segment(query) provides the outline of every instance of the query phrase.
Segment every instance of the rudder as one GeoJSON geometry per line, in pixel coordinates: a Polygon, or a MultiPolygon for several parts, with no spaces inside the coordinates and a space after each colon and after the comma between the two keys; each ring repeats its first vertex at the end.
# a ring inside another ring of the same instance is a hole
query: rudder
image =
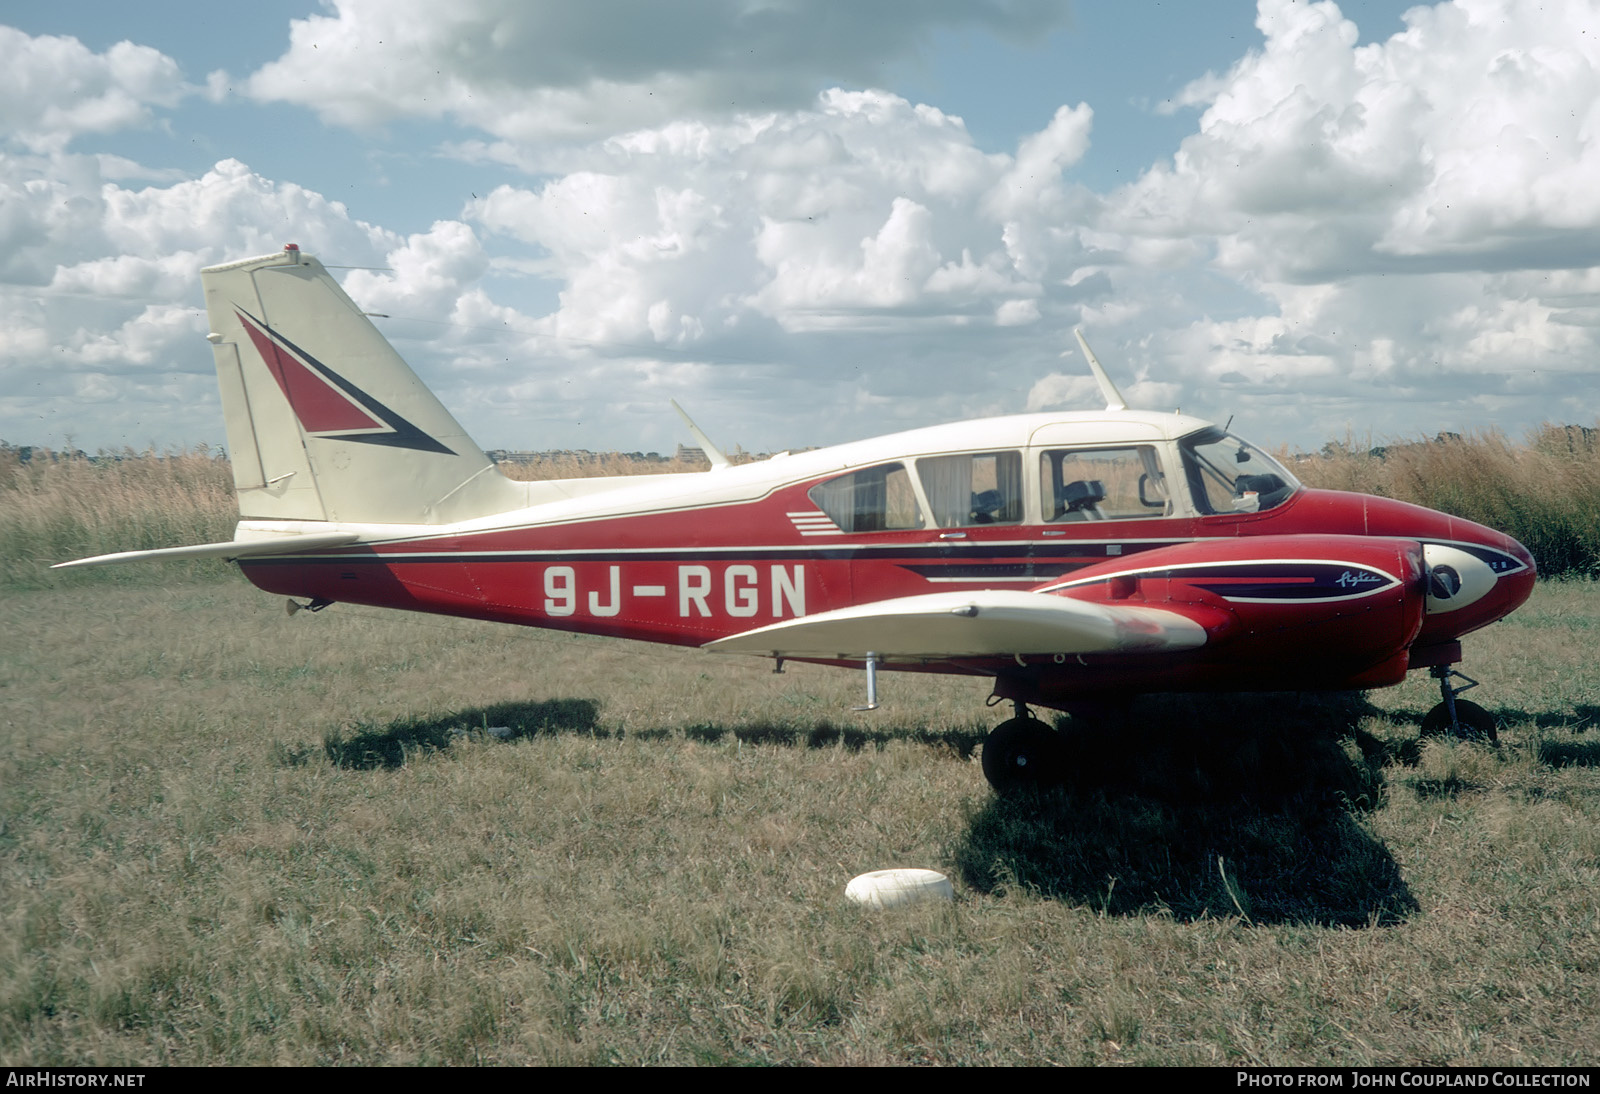
{"type": "Polygon", "coordinates": [[[206,268],[201,273],[241,516],[248,520],[296,520],[371,523],[440,524],[507,511],[525,503],[519,487],[505,479],[319,262],[292,246],[279,253],[206,268]]]}

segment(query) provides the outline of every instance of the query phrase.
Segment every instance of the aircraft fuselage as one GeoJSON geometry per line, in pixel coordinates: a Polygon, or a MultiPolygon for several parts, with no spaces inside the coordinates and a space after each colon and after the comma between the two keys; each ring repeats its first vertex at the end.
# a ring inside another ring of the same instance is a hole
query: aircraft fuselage
{"type": "MultiPolygon", "coordinates": [[[[1064,654],[1024,649],[986,656],[885,656],[884,667],[993,676],[999,695],[1052,706],[1099,695],[1154,691],[1372,687],[1396,683],[1409,669],[1460,660],[1459,637],[1501,618],[1527,598],[1535,575],[1530,554],[1510,537],[1462,519],[1389,499],[1303,488],[1269,458],[1195,419],[1126,412],[1096,415],[1034,416],[954,425],[698,475],[642,477],[605,492],[544,503],[468,527],[392,529],[379,541],[315,553],[240,560],[249,580],[271,592],[685,645],[702,645],[776,623],[871,603],[940,592],[1027,590],[1102,603],[1177,607],[1206,626],[1212,640],[1186,652],[1064,654]],[[1248,458],[1250,487],[1276,474],[1282,496],[1266,506],[1200,480],[1227,467],[1196,465],[1195,436],[1248,458]],[[1145,480],[1074,511],[1056,511],[1057,498],[1084,480],[1059,481],[1062,466],[1145,480]],[[1428,594],[1431,570],[1462,562],[1491,576],[1458,604],[1428,594]],[[1145,505],[1161,514],[1129,518],[1117,506],[1145,505]],[[1203,513],[1233,500],[1240,510],[1203,513]],[[974,490],[973,473],[995,498],[974,490]]],[[[793,658],[858,664],[864,650],[789,652],[770,652],[793,658]]]]}

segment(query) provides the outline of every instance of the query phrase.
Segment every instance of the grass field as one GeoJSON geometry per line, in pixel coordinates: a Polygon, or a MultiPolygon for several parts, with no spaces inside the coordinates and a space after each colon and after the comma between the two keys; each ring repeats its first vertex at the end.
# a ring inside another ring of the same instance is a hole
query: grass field
{"type": "Polygon", "coordinates": [[[1071,785],[1035,799],[998,801],[982,782],[976,748],[996,720],[976,680],[885,674],[882,711],[860,716],[861,674],[797,665],[775,676],[766,662],[342,606],[287,618],[279,601],[229,576],[190,583],[11,590],[0,603],[0,1064],[535,1063],[1593,1064],[1600,1054],[1600,696],[1591,654],[1600,631],[1600,585],[1545,581],[1520,613],[1468,641],[1465,669],[1484,682],[1472,695],[1503,719],[1500,748],[1415,739],[1435,692],[1426,678],[1368,696],[1175,698],[1146,702],[1123,732],[1077,739],[1071,785]],[[952,906],[870,914],[841,899],[850,876],[894,864],[944,869],[958,884],[952,906]]]}

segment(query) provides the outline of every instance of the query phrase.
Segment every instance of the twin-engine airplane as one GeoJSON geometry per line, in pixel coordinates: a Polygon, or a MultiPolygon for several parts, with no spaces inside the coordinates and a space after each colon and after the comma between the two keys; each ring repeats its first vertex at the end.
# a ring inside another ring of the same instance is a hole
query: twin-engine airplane
{"type": "Polygon", "coordinates": [[[702,647],[717,651],[867,668],[868,707],[874,706],[877,668],[985,676],[1016,713],[989,735],[982,757],[986,777],[999,789],[1039,780],[1064,758],[1056,731],[1027,713],[1030,705],[1073,711],[1142,692],[1368,689],[1399,683],[1410,669],[1429,668],[1443,696],[1423,728],[1493,734],[1490,715],[1456,696],[1462,636],[1506,616],[1530,595],[1536,571],[1527,549],[1506,535],[1458,518],[1391,499],[1308,489],[1271,456],[1201,419],[1129,410],[1084,344],[1109,406],[1102,412],[1021,415],[943,425],[731,467],[714,451],[710,473],[522,482],[503,477],[320,264],[291,245],[280,253],[207,268],[202,276],[241,516],[232,542],[102,556],[62,565],[81,566],[148,558],[228,557],[262,590],[310,599],[311,608],[349,602],[702,647]]]}

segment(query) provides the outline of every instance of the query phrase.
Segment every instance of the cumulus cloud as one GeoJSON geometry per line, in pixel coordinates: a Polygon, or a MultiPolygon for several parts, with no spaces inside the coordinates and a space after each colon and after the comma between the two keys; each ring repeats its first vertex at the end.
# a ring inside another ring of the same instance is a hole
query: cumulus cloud
{"type": "Polygon", "coordinates": [[[224,160],[199,177],[169,185],[128,188],[103,173],[104,157],[56,151],[46,155],[0,155],[0,313],[7,317],[0,331],[0,421],[60,435],[72,430],[82,438],[87,420],[95,424],[90,444],[143,444],[167,436],[216,439],[213,418],[195,414],[194,408],[215,403],[214,383],[197,270],[208,263],[280,249],[289,232],[322,241],[347,261],[375,264],[402,242],[393,234],[353,220],[342,206],[295,184],[266,179],[236,160],[224,160]]]}
{"type": "MultiPolygon", "coordinates": [[[[1082,154],[1092,114],[1085,106],[1065,108],[1013,155],[980,151],[959,119],[888,93],[834,90],[821,94],[809,109],[630,131],[568,155],[572,168],[536,187],[502,186],[467,206],[465,217],[487,240],[516,241],[536,257],[497,266],[541,277],[559,287],[559,307],[523,328],[531,358],[607,371],[620,379],[603,385],[607,398],[649,397],[654,417],[673,384],[709,384],[742,420],[768,419],[797,401],[849,407],[828,415],[831,439],[881,432],[887,422],[1019,409],[1020,393],[993,354],[996,335],[1018,344],[1057,338],[1060,329],[1031,333],[1094,294],[1072,281],[1078,254],[1071,225],[1047,226],[1068,202],[1067,172],[1082,154]],[[1034,254],[1020,241],[1047,235],[1055,242],[1034,254]],[[903,340],[876,347],[850,338],[903,340]],[[996,200],[1025,191],[1033,201],[996,200]]],[[[596,413],[573,406],[573,418],[596,413]]],[[[814,444],[816,432],[792,439],[814,444]]]]}
{"type": "Polygon", "coordinates": [[[1045,217],[1037,202],[1025,213],[993,199],[995,194],[1060,192],[1063,170],[1081,150],[1082,140],[1061,140],[1060,131],[1087,127],[1088,109],[1063,110],[1044,133],[1025,142],[1017,157],[978,151],[960,120],[885,93],[832,91],[821,96],[813,109],[723,124],[685,123],[618,136],[594,148],[585,166],[532,190],[505,185],[469,207],[468,218],[488,231],[542,248],[544,272],[564,285],[552,330],[576,338],[683,345],[712,340],[770,322],[787,332],[899,328],[959,316],[987,327],[1027,325],[1040,317],[1038,269],[1022,275],[1007,236],[1018,225],[1006,216],[1045,217]]]}
{"type": "Polygon", "coordinates": [[[936,28],[973,27],[1015,39],[1035,36],[1065,21],[1066,0],[887,0],[869,5],[838,0],[700,0],[687,4],[663,4],[648,0],[603,0],[582,4],[512,0],[458,0],[446,6],[421,0],[334,0],[332,13],[293,21],[288,52],[249,77],[248,92],[261,99],[302,104],[338,125],[371,126],[411,117],[447,117],[513,140],[577,139],[587,141],[625,130],[656,127],[686,115],[703,118],[801,107],[830,82],[876,85],[886,63],[914,54],[936,28]]]}
{"type": "Polygon", "coordinates": [[[0,26],[0,55],[6,59],[0,70],[0,130],[34,152],[59,151],[80,134],[109,132],[150,123],[152,106],[172,107],[188,90],[174,61],[155,49],[124,41],[97,55],[74,38],[28,35],[12,27],[0,26]]]}
{"type": "Polygon", "coordinates": [[[1015,160],[984,198],[986,207],[997,219],[1014,221],[1021,217],[1058,220],[1067,214],[1062,178],[1063,171],[1081,160],[1088,148],[1093,113],[1086,103],[1075,107],[1061,106],[1044,130],[1021,141],[1015,160]]]}
{"type": "Polygon", "coordinates": [[[1383,42],[1357,47],[1357,30],[1330,1],[1261,0],[1257,24],[1266,40],[1223,77],[1210,76],[1190,87],[1189,97],[1209,104],[1170,164],[1159,165],[1114,199],[1110,221],[1130,236],[1218,237],[1217,263],[1232,271],[1275,280],[1313,282],[1361,273],[1588,265],[1600,260],[1600,189],[1591,184],[1600,165],[1600,10],[1583,0],[1556,0],[1532,10],[1506,0],[1461,0],[1407,11],[1405,31],[1383,42]]]}
{"type": "Polygon", "coordinates": [[[1178,98],[1205,109],[1171,161],[1155,165],[1134,184],[1106,196],[1096,238],[1122,293],[1185,269],[1223,274],[1258,301],[1232,300],[1235,316],[1212,314],[1183,325],[1165,321],[1146,344],[1155,368],[1189,383],[1205,401],[1301,399],[1304,418],[1323,408],[1425,400],[1477,421],[1509,411],[1497,393],[1538,388],[1519,375],[1541,361],[1547,374],[1573,376],[1595,358],[1596,343],[1530,288],[1536,270],[1586,270],[1600,261],[1600,95],[1600,10],[1581,0],[1560,0],[1531,9],[1505,0],[1461,0],[1407,11],[1403,33],[1365,46],[1334,4],[1260,0],[1257,24],[1265,40],[1224,74],[1198,79],[1178,98]]]}
{"type": "Polygon", "coordinates": [[[1504,0],[1455,0],[1409,11],[1401,34],[1366,45],[1334,4],[1260,0],[1260,45],[1175,97],[1195,124],[1180,146],[1127,187],[1093,194],[1073,178],[1095,146],[1091,105],[1049,105],[1014,149],[980,149],[957,116],[872,87],[879,62],[911,55],[931,31],[964,23],[1019,35],[1060,19],[1058,3],[798,5],[712,0],[689,6],[341,1],[293,26],[289,50],[246,82],[255,99],[299,103],[340,126],[434,117],[454,126],[451,148],[530,173],[460,207],[431,210],[409,236],[360,222],[322,193],[226,159],[194,178],[68,149],[76,138],[154,120],[188,91],[163,55],[131,44],[95,55],[67,39],[18,39],[23,75],[0,75],[11,138],[0,150],[0,346],[7,381],[0,421],[19,420],[47,393],[73,392],[138,417],[192,378],[191,399],[209,400],[206,347],[194,340],[199,265],[298,243],[354,270],[345,283],[362,307],[393,315],[384,329],[485,442],[669,447],[677,432],[660,410],[668,394],[711,400],[696,413],[709,427],[733,420],[753,445],[810,444],[985,413],[1099,403],[1078,362],[1058,360],[1080,324],[1133,402],[1238,420],[1270,438],[1325,437],[1331,427],[1406,432],[1425,415],[1435,428],[1528,424],[1554,412],[1592,420],[1600,339],[1600,25],[1592,3],[1555,0],[1533,9],[1504,0]],[[48,89],[36,58],[59,55],[75,80],[48,89]]]}
{"type": "Polygon", "coordinates": [[[436,222],[427,233],[414,234],[384,255],[385,271],[353,270],[346,279],[346,289],[369,310],[425,316],[449,316],[454,310],[465,288],[480,280],[489,263],[478,238],[466,224],[458,221],[436,222]]]}

